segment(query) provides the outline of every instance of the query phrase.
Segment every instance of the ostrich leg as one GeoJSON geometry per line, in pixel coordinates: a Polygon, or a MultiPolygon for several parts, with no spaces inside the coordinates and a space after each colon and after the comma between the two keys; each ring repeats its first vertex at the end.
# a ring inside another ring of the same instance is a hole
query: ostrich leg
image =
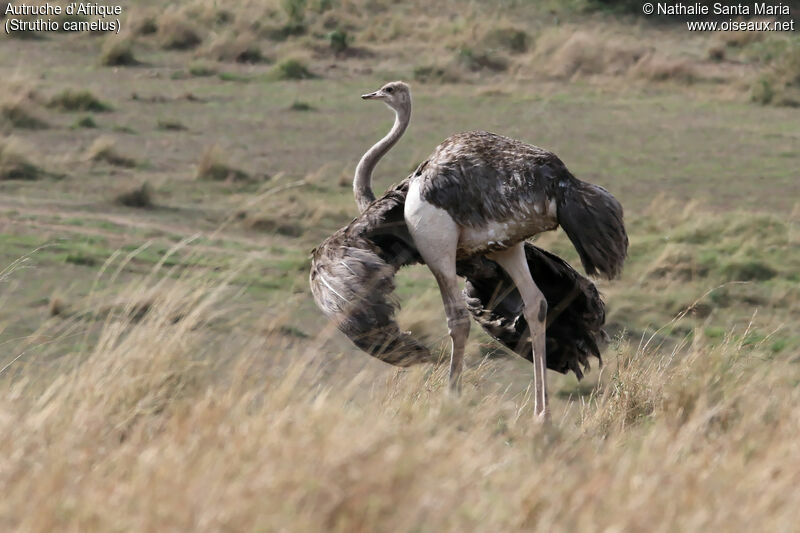
{"type": "Polygon", "coordinates": [[[404,209],[406,223],[419,253],[433,274],[439,286],[447,318],[447,323],[451,339],[450,390],[457,393],[460,391],[464,352],[470,328],[469,316],[459,285],[456,269],[456,257],[460,228],[446,211],[421,200],[419,194],[419,183],[411,183],[404,209]]]}
{"type": "Polygon", "coordinates": [[[522,298],[524,306],[523,313],[530,328],[534,373],[534,412],[540,421],[545,421],[549,416],[549,412],[546,388],[546,363],[545,342],[547,303],[542,293],[533,280],[528,265],[525,254],[523,241],[506,250],[486,255],[488,258],[495,261],[508,273],[518,289],[522,298]]]}
{"type": "Polygon", "coordinates": [[[446,314],[449,333],[451,340],[451,357],[449,373],[449,384],[451,392],[460,393],[461,389],[461,378],[463,367],[464,352],[470,329],[469,314],[465,306],[456,274],[455,260],[449,265],[438,265],[434,267],[428,264],[439,286],[446,314]]]}

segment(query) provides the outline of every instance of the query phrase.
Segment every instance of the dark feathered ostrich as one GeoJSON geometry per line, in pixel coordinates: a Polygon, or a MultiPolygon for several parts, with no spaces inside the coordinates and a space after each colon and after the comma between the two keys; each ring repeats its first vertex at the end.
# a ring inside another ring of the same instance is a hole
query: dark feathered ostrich
{"type": "Polygon", "coordinates": [[[600,355],[595,341],[602,335],[604,307],[593,285],[558,258],[524,242],[525,238],[561,225],[576,246],[587,271],[612,277],[618,274],[628,246],[619,203],[603,189],[575,179],[554,154],[530,145],[486,132],[461,133],[448,138],[404,182],[376,201],[371,189],[371,173],[378,161],[401,136],[410,119],[411,99],[407,85],[396,81],[363,98],[383,100],[397,113],[392,131],[365,154],[357,168],[353,186],[361,216],[321,244],[312,254],[311,287],[317,303],[357,345],[385,361],[402,366],[431,360],[431,352],[398,329],[393,317],[395,306],[389,297],[394,288],[393,277],[399,267],[424,260],[436,277],[443,297],[452,344],[450,371],[451,388],[459,389],[463,354],[469,330],[468,311],[493,336],[534,362],[535,413],[544,418],[547,414],[545,366],[564,372],[571,369],[580,377],[580,366],[588,366],[588,355],[600,355]],[[459,294],[457,276],[467,277],[466,300],[459,294]],[[545,289],[541,291],[534,280],[538,279],[545,289]]]}

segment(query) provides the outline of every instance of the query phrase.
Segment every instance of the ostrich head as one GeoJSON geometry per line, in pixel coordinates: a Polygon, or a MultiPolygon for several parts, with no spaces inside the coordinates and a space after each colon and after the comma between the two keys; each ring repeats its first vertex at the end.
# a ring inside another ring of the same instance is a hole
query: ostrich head
{"type": "Polygon", "coordinates": [[[367,94],[362,95],[362,99],[375,99],[384,101],[388,106],[397,112],[406,111],[410,110],[411,102],[411,96],[409,86],[401,81],[394,81],[386,84],[377,91],[367,94]]]}

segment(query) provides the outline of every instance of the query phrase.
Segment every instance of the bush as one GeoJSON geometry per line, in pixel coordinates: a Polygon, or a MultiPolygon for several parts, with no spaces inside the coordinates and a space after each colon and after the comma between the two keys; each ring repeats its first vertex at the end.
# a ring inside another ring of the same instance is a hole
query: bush
{"type": "Polygon", "coordinates": [[[652,54],[641,59],[634,68],[634,73],[641,77],[654,81],[677,81],[687,83],[693,82],[697,77],[697,73],[693,65],[686,60],[666,58],[655,54],[652,54]]]}
{"type": "Polygon", "coordinates": [[[247,33],[236,36],[229,35],[218,38],[201,54],[206,57],[218,61],[231,61],[241,63],[259,63],[268,61],[259,47],[256,39],[252,34],[247,33]]]}
{"type": "Polygon", "coordinates": [[[311,111],[315,108],[309,104],[305,102],[299,101],[294,101],[289,108],[292,111],[311,111]]]}
{"type": "Polygon", "coordinates": [[[287,16],[290,25],[298,26],[302,26],[305,18],[306,4],[307,4],[306,0],[282,0],[281,5],[287,16]]]}
{"type": "Polygon", "coordinates": [[[183,131],[187,129],[181,122],[175,119],[159,119],[157,123],[157,127],[159,130],[170,131],[183,131]]]}
{"type": "Polygon", "coordinates": [[[528,34],[524,31],[511,27],[506,27],[502,28],[496,28],[488,33],[484,41],[487,46],[494,48],[501,48],[513,53],[523,53],[528,50],[529,42],[528,34]]]}
{"type": "Polygon", "coordinates": [[[414,67],[413,76],[414,80],[426,83],[430,82],[449,83],[455,83],[461,80],[457,72],[452,68],[443,66],[427,65],[414,67]]]}
{"type": "Polygon", "coordinates": [[[133,52],[132,44],[130,40],[124,39],[121,40],[112,35],[106,42],[101,52],[100,59],[101,66],[127,66],[136,65],[139,63],[135,58],[133,52]]]}
{"type": "Polygon", "coordinates": [[[736,261],[726,264],[722,269],[722,273],[728,281],[763,281],[771,279],[777,275],[777,271],[769,265],[763,262],[755,260],[747,260],[745,261],[736,261]]]}
{"type": "Polygon", "coordinates": [[[272,78],[280,80],[293,80],[310,79],[315,77],[313,73],[311,73],[303,62],[297,59],[286,59],[277,64],[273,69],[272,74],[272,78]]]}
{"type": "Polygon", "coordinates": [[[192,76],[199,77],[205,77],[212,76],[217,74],[217,70],[213,67],[203,64],[194,64],[189,67],[189,72],[192,76]]]}
{"type": "Polygon", "coordinates": [[[231,167],[224,157],[222,152],[217,146],[212,146],[205,151],[198,164],[196,175],[197,179],[211,181],[244,181],[249,179],[249,175],[244,171],[231,167]]]}
{"type": "Polygon", "coordinates": [[[112,110],[111,106],[96,98],[92,93],[87,90],[82,90],[76,91],[67,89],[51,98],[48,104],[48,107],[67,112],[87,111],[96,112],[103,112],[112,110]]]}
{"type": "Polygon", "coordinates": [[[349,36],[346,31],[341,30],[337,29],[328,34],[329,45],[331,50],[332,50],[336,53],[340,53],[344,52],[348,49],[350,44],[350,40],[349,36]]]}
{"type": "Polygon", "coordinates": [[[108,137],[100,137],[91,145],[87,152],[87,159],[94,162],[104,162],[116,166],[132,168],[137,165],[135,160],[119,153],[116,149],[114,140],[108,137]]]}
{"type": "Polygon", "coordinates": [[[37,115],[34,110],[32,102],[28,98],[21,97],[16,99],[0,103],[0,126],[4,123],[8,124],[11,128],[30,129],[45,129],[49,127],[48,123],[37,115]]]}
{"type": "Polygon", "coordinates": [[[194,48],[200,44],[202,40],[198,31],[193,24],[188,21],[180,14],[176,12],[171,12],[163,16],[158,27],[158,39],[163,49],[172,50],[185,50],[194,48]]]}
{"type": "Polygon", "coordinates": [[[152,15],[145,15],[135,18],[130,24],[129,22],[131,30],[134,35],[146,36],[156,34],[158,31],[157,17],[152,15]]]}
{"type": "Polygon", "coordinates": [[[773,100],[775,96],[775,91],[771,81],[767,76],[762,76],[755,81],[751,87],[750,92],[750,97],[751,101],[764,105],[770,104],[773,100]]]}
{"type": "Polygon", "coordinates": [[[14,146],[13,142],[5,140],[0,140],[0,181],[13,180],[22,180],[29,181],[38,179],[44,175],[44,171],[32,163],[14,146]]]}
{"type": "Polygon", "coordinates": [[[75,121],[71,127],[73,129],[93,129],[99,127],[95,121],[92,116],[88,115],[75,121]]]}
{"type": "Polygon", "coordinates": [[[130,190],[119,193],[115,199],[115,203],[128,207],[143,208],[150,208],[154,206],[152,191],[147,182],[130,190]]]}
{"type": "Polygon", "coordinates": [[[504,71],[508,68],[508,62],[503,58],[495,56],[483,51],[477,51],[469,47],[461,47],[457,53],[457,61],[471,71],[489,70],[497,72],[504,71]]]}

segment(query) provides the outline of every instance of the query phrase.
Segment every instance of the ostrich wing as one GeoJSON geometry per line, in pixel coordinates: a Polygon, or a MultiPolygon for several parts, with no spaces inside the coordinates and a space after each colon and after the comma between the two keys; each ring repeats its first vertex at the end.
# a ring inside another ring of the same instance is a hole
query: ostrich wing
{"type": "MultiPolygon", "coordinates": [[[[358,347],[386,362],[398,366],[408,366],[418,363],[436,361],[430,351],[408,334],[400,331],[394,317],[399,304],[392,296],[394,289],[394,275],[401,267],[422,262],[405,225],[403,211],[409,180],[406,179],[374,202],[358,217],[327,239],[313,251],[310,281],[313,296],[317,304],[358,347]]],[[[549,311],[547,321],[547,367],[562,373],[572,370],[580,379],[591,355],[600,358],[597,342],[603,338],[604,305],[594,285],[557,256],[526,243],[526,254],[532,277],[547,299],[549,311]]],[[[466,279],[465,295],[468,309],[479,324],[493,337],[528,360],[532,359],[521,297],[510,279],[498,265],[485,257],[478,256],[457,261],[457,273],[466,279]]]]}

